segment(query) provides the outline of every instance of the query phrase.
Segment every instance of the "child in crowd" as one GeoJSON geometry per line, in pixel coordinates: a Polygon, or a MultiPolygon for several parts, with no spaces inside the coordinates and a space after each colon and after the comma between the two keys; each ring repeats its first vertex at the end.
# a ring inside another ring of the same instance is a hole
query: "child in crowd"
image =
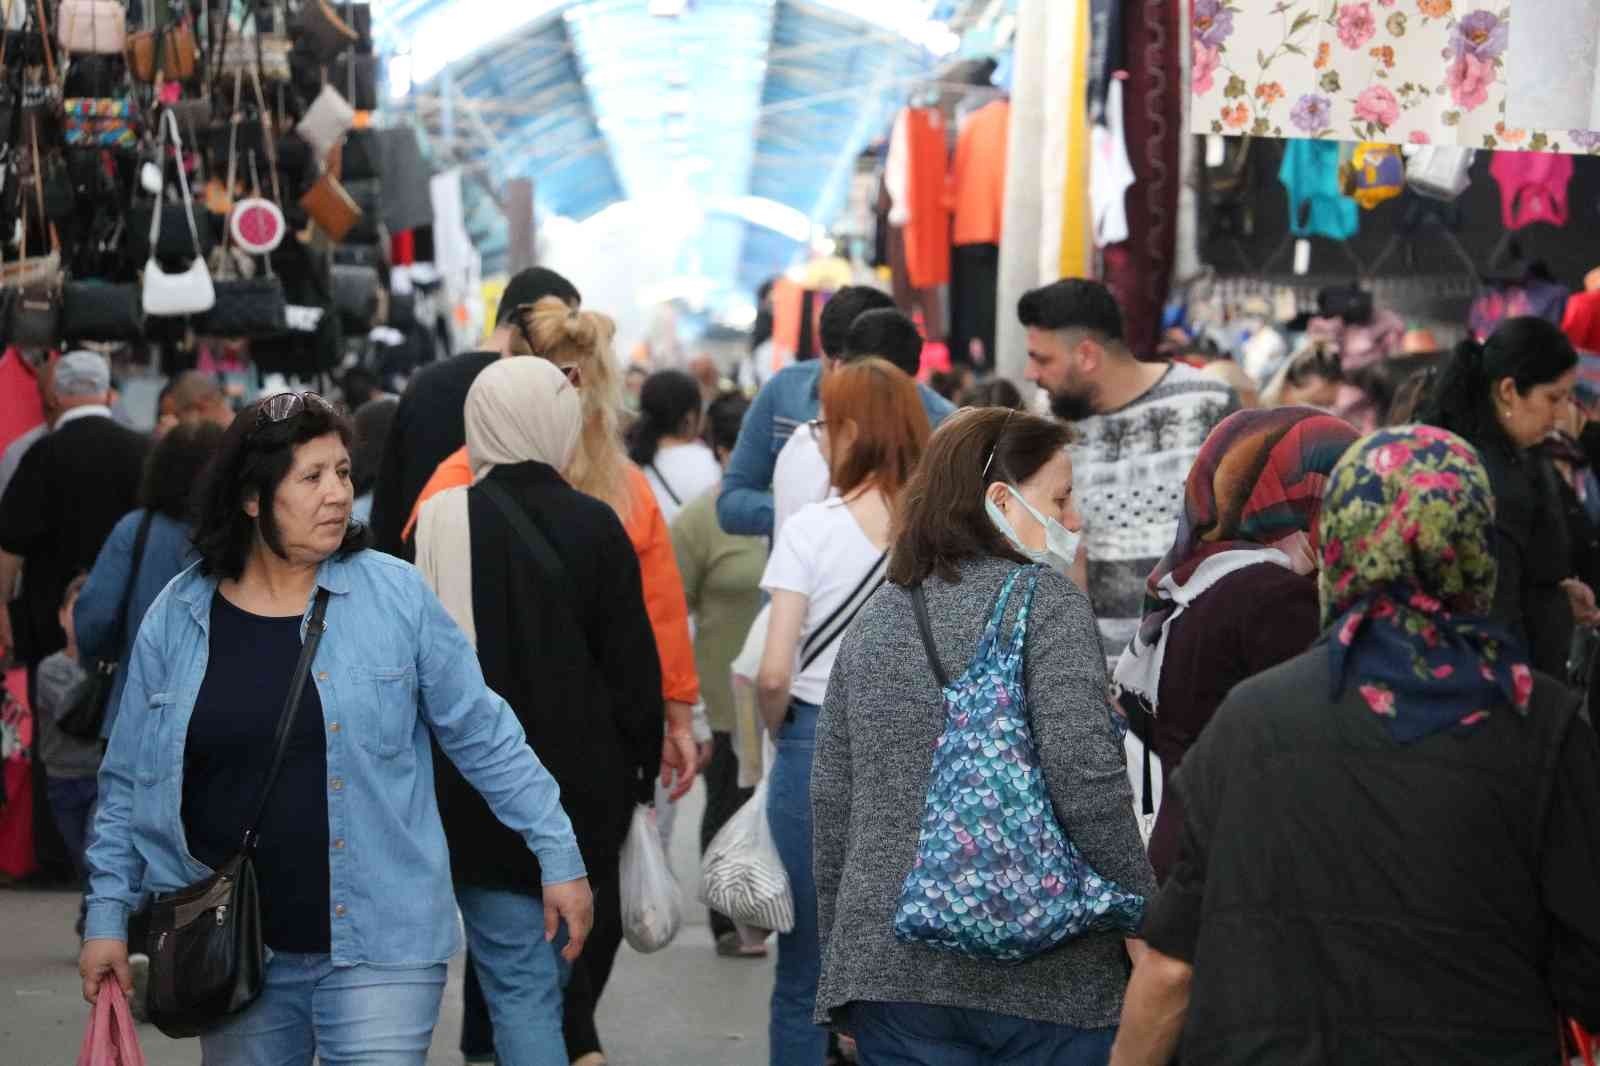
{"type": "Polygon", "coordinates": [[[55,820],[80,878],[85,876],[85,852],[90,821],[97,795],[96,780],[102,753],[99,740],[79,740],[61,731],[59,721],[72,707],[88,678],[80,662],[73,622],[73,606],[88,577],[81,573],[68,585],[58,618],[67,640],[66,648],[44,659],[38,668],[37,687],[38,756],[46,774],[48,801],[55,820]]]}

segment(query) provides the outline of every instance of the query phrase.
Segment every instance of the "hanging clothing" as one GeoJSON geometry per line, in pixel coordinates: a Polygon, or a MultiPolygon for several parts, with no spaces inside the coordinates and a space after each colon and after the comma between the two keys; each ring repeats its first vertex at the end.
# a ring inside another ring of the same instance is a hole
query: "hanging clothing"
{"type": "Polygon", "coordinates": [[[916,108],[905,111],[905,143],[908,163],[907,200],[910,216],[905,223],[907,257],[909,276],[914,288],[925,289],[948,283],[950,278],[951,216],[947,193],[949,181],[949,155],[943,115],[936,108],[916,108]]]}
{"type": "Polygon", "coordinates": [[[1568,193],[1574,170],[1572,155],[1532,152],[1497,152],[1490,163],[1490,173],[1499,185],[1503,223],[1506,230],[1515,231],[1537,222],[1565,227],[1569,217],[1568,193]]]}
{"type": "Polygon", "coordinates": [[[956,245],[952,253],[952,279],[950,289],[950,352],[955,363],[992,368],[995,364],[1000,250],[997,243],[956,245]]]}
{"type": "Polygon", "coordinates": [[[1340,148],[1337,142],[1292,139],[1287,142],[1279,176],[1291,204],[1289,223],[1291,234],[1296,237],[1318,236],[1338,241],[1348,240],[1357,233],[1359,226],[1359,209],[1354,201],[1343,195],[1340,186],[1340,148]]]}
{"type": "Polygon", "coordinates": [[[952,237],[955,248],[977,244],[998,244],[1001,235],[1011,105],[1009,100],[1001,99],[987,104],[967,117],[960,129],[951,175],[955,201],[952,237]]]}
{"type": "Polygon", "coordinates": [[[1095,125],[1091,133],[1090,206],[1094,223],[1095,246],[1102,247],[1126,241],[1130,235],[1126,203],[1127,192],[1135,184],[1135,176],[1130,163],[1124,138],[1122,81],[1114,79],[1109,86],[1104,106],[1104,122],[1095,125]]]}

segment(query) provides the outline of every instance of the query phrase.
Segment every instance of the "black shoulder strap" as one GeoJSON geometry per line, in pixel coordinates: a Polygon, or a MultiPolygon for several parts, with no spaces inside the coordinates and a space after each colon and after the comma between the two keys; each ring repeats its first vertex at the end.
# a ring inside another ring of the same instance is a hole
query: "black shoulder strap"
{"type": "Polygon", "coordinates": [[[308,622],[300,656],[293,675],[276,733],[274,756],[268,773],[262,785],[253,815],[244,835],[243,849],[248,852],[253,848],[257,830],[284,760],[293,722],[298,711],[306,681],[319,644],[326,627],[324,618],[330,593],[324,588],[318,588],[311,616],[308,622]]]}
{"type": "Polygon", "coordinates": [[[572,583],[568,569],[547,538],[527,516],[501,485],[489,478],[477,483],[474,488],[482,491],[502,514],[534,557],[537,564],[555,585],[563,603],[570,608],[575,603],[572,583]]]}
{"type": "Polygon", "coordinates": [[[801,652],[802,657],[801,670],[806,669],[841,637],[882,582],[888,554],[886,549],[878,558],[844,602],[830,614],[805,643],[801,652]]]}
{"type": "Polygon", "coordinates": [[[910,589],[916,621],[928,661],[940,686],[941,690],[949,686],[950,680],[939,658],[933,637],[927,609],[923,585],[919,582],[910,589]]]}
{"type": "Polygon", "coordinates": [[[661,473],[655,463],[652,462],[648,464],[648,468],[655,476],[674,504],[681,507],[683,502],[661,473]]]}
{"type": "Polygon", "coordinates": [[[140,521],[132,551],[132,563],[128,579],[122,594],[118,616],[121,635],[118,646],[120,655],[120,645],[127,635],[127,622],[133,594],[140,572],[150,530],[155,512],[147,508],[140,521]]]}

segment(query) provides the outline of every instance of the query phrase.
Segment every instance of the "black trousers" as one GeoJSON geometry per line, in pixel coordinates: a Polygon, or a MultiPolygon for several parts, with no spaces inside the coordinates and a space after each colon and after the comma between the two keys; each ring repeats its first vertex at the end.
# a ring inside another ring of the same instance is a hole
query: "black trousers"
{"type": "MultiPolygon", "coordinates": [[[[623,940],[618,872],[614,864],[609,870],[590,870],[590,884],[594,897],[595,923],[582,954],[574,965],[565,995],[563,1025],[569,1062],[585,1054],[603,1051],[594,1018],[599,999],[609,979],[617,953],[623,940]]],[[[460,1049],[464,1056],[488,1058],[494,1055],[493,1026],[469,951],[464,980],[463,1019],[460,1049]]]]}
{"type": "MultiPolygon", "coordinates": [[[[752,796],[754,789],[742,789],[738,787],[738,763],[731,734],[726,732],[713,732],[713,753],[703,775],[707,792],[707,798],[700,828],[700,851],[702,855],[715,835],[752,796]]],[[[713,909],[709,913],[710,928],[714,939],[736,930],[732,920],[713,909]]]]}

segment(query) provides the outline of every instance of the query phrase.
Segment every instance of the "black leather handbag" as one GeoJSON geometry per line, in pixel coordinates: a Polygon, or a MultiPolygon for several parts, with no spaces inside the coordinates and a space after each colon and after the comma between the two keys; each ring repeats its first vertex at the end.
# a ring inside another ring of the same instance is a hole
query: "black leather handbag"
{"type": "MultiPolygon", "coordinates": [[[[76,700],[57,723],[60,730],[70,736],[84,740],[98,740],[106,716],[119,660],[96,658],[91,661],[87,682],[80,689],[76,700]]],[[[132,595],[138,580],[154,512],[147,509],[140,521],[134,542],[130,573],[121,597],[118,618],[119,631],[116,646],[120,648],[125,636],[132,595]]]]}
{"type": "Polygon", "coordinates": [[[373,266],[349,266],[336,264],[330,267],[330,283],[334,307],[347,332],[364,334],[374,326],[379,310],[379,273],[373,266]]]}
{"type": "Polygon", "coordinates": [[[174,893],[156,896],[149,905],[149,966],[148,1009],[151,1021],[168,1037],[185,1038],[206,1033],[255,1002],[263,988],[265,963],[257,883],[253,863],[257,830],[283,763],[292,727],[322,634],[329,593],[319,588],[277,731],[273,760],[258,797],[252,819],[243,832],[241,850],[210,877],[174,893]]]}
{"type": "Polygon", "coordinates": [[[67,281],[63,288],[63,303],[61,334],[66,340],[117,341],[136,341],[144,336],[144,321],[140,286],[136,283],[113,283],[96,280],[67,281]]]}
{"type": "Polygon", "coordinates": [[[233,338],[249,338],[274,335],[286,330],[286,301],[282,283],[270,275],[246,279],[214,280],[215,303],[212,309],[197,318],[195,330],[203,335],[233,338]]]}

